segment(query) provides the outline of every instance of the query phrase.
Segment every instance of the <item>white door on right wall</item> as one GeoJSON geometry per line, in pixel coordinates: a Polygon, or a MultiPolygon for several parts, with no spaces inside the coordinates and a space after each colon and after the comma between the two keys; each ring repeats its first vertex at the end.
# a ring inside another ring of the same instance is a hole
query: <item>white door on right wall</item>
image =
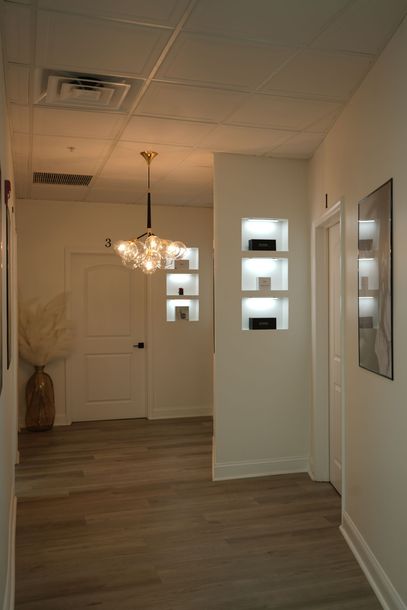
{"type": "Polygon", "coordinates": [[[342,400],[341,373],[341,300],[340,251],[340,224],[338,223],[329,229],[329,361],[329,392],[330,436],[330,481],[340,494],[342,490],[342,400]]]}

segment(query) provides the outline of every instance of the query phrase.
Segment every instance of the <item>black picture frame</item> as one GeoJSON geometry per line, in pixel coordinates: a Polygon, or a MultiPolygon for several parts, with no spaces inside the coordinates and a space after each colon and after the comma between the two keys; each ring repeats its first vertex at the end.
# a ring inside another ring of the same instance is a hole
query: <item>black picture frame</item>
{"type": "Polygon", "coordinates": [[[2,318],[3,300],[3,280],[2,282],[3,274],[3,250],[4,250],[2,226],[3,220],[3,206],[1,203],[3,201],[3,197],[4,187],[3,183],[1,167],[0,166],[0,241],[1,239],[0,248],[0,395],[3,388],[3,330],[2,318]]]}
{"type": "Polygon", "coordinates": [[[358,205],[358,326],[359,366],[393,381],[394,378],[393,329],[393,263],[392,259],[393,237],[393,179],[391,178],[360,201],[358,205]]]}
{"type": "Polygon", "coordinates": [[[12,296],[12,276],[11,271],[12,257],[11,246],[12,248],[11,237],[11,212],[9,202],[11,194],[11,182],[5,179],[4,186],[5,216],[6,224],[6,234],[5,257],[6,289],[6,307],[7,333],[6,337],[7,349],[7,369],[10,369],[12,358],[12,318],[11,320],[12,306],[11,300],[12,296]]]}

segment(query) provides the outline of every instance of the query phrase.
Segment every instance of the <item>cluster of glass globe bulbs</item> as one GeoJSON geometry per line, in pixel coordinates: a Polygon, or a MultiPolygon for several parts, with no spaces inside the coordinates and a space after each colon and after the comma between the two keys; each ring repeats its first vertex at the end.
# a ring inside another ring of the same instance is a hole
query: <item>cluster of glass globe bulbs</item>
{"type": "Polygon", "coordinates": [[[146,237],[137,238],[133,240],[123,241],[119,241],[114,244],[114,250],[121,258],[124,265],[131,269],[140,269],[147,274],[151,274],[160,269],[171,268],[174,260],[182,258],[185,255],[187,248],[184,243],[160,238],[152,233],[148,232],[146,237]]]}
{"type": "Polygon", "coordinates": [[[123,240],[116,242],[113,246],[114,250],[121,258],[122,262],[127,268],[134,269],[139,269],[147,274],[151,274],[160,269],[172,268],[174,261],[181,258],[185,255],[187,248],[185,244],[179,241],[172,241],[160,238],[152,232],[151,225],[150,167],[151,163],[158,153],[151,151],[144,151],[140,153],[147,163],[148,169],[147,219],[147,229],[144,234],[132,240],[123,241],[123,240]]]}

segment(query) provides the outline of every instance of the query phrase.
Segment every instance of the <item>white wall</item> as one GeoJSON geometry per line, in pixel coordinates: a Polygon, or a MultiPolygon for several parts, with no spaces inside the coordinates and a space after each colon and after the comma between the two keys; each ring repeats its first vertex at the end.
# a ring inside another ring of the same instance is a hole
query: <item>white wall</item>
{"type": "MultiPolygon", "coordinates": [[[[189,246],[198,247],[200,252],[200,323],[179,324],[166,322],[165,273],[160,271],[151,276],[152,364],[152,417],[171,417],[210,414],[212,407],[212,210],[205,208],[162,206],[153,206],[153,229],[159,236],[186,241],[189,246]]],[[[47,300],[65,289],[65,252],[66,248],[104,250],[105,238],[110,237],[113,241],[133,237],[144,231],[146,219],[145,207],[133,205],[19,200],[17,204],[17,222],[19,238],[19,286],[21,294],[24,298],[38,297],[47,300]]],[[[65,391],[65,366],[63,361],[57,361],[46,367],[54,380],[56,401],[56,424],[70,423],[66,416],[65,391]]],[[[20,369],[20,419],[24,419],[24,385],[32,371],[30,366],[22,363],[20,369]]]]}
{"type": "MultiPolygon", "coordinates": [[[[14,538],[15,502],[14,491],[14,466],[16,458],[16,450],[17,424],[16,419],[17,407],[16,374],[17,349],[16,340],[16,295],[14,290],[12,296],[12,318],[13,330],[12,335],[13,359],[10,367],[7,371],[6,354],[6,280],[4,271],[5,229],[4,179],[13,180],[11,156],[9,140],[9,127],[6,112],[4,96],[4,83],[0,43],[0,160],[2,176],[0,211],[2,218],[1,240],[3,245],[3,272],[0,280],[2,284],[2,343],[0,347],[2,351],[3,386],[0,397],[0,604],[4,610],[9,610],[13,607],[14,591],[14,569],[13,560],[14,538]]],[[[14,218],[12,215],[12,244],[13,252],[12,269],[15,270],[15,259],[14,218]]],[[[14,205],[13,194],[9,204],[11,209],[14,205]]]]}
{"type": "Polygon", "coordinates": [[[309,329],[309,234],[307,196],[307,163],[303,161],[290,161],[237,155],[215,154],[214,179],[215,282],[215,385],[214,389],[215,449],[214,478],[224,478],[304,470],[308,469],[308,432],[310,340],[309,329]],[[241,331],[241,219],[246,217],[286,218],[289,222],[289,329],[278,331],[241,331]]]}
{"type": "Polygon", "coordinates": [[[317,219],[324,211],[325,192],[332,204],[342,198],[345,205],[345,238],[346,242],[345,279],[346,286],[345,303],[345,378],[347,394],[346,419],[344,531],[362,556],[376,587],[392,608],[405,608],[407,604],[407,397],[407,288],[406,273],[407,241],[407,122],[406,118],[407,96],[406,62],[407,52],[407,23],[404,22],[311,161],[310,192],[313,219],[317,219]],[[357,204],[359,200],[390,178],[394,177],[394,382],[358,367],[357,291],[357,204]]]}

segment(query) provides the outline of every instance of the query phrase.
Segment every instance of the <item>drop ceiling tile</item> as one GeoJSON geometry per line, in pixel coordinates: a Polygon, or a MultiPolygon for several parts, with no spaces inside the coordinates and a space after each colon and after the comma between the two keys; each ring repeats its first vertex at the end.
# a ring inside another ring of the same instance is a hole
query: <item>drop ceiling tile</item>
{"type": "Polygon", "coordinates": [[[129,140],[161,143],[164,144],[172,144],[184,146],[194,146],[215,127],[215,124],[156,118],[137,116],[133,116],[122,135],[122,140],[129,140]]]}
{"type": "Polygon", "coordinates": [[[102,17],[174,27],[181,17],[185,9],[188,4],[188,0],[149,0],[110,0],[88,0],[85,2],[82,0],[39,0],[39,7],[46,9],[83,14],[102,17]]]}
{"type": "Polygon", "coordinates": [[[14,133],[12,140],[12,147],[13,153],[20,155],[27,155],[29,148],[29,138],[28,134],[20,133],[14,133]]]}
{"type": "Polygon", "coordinates": [[[6,90],[8,99],[12,102],[15,102],[21,104],[28,104],[29,98],[29,84],[30,70],[28,66],[22,64],[12,63],[8,63],[6,67],[6,90]]]}
{"type": "Polygon", "coordinates": [[[109,146],[109,142],[104,140],[45,136],[35,135],[33,141],[33,171],[57,172],[66,173],[91,174],[96,172],[103,158],[107,153],[109,146]],[[73,152],[69,149],[73,147],[73,152]]]}
{"type": "Polygon", "coordinates": [[[227,123],[270,128],[299,130],[331,113],[339,108],[339,104],[331,102],[294,98],[282,97],[260,94],[251,97],[235,112],[228,118],[227,123]]]}
{"type": "MultiPolygon", "coordinates": [[[[96,187],[92,189],[87,197],[87,201],[98,203],[111,203],[132,204],[136,204],[136,201],[140,199],[140,192],[138,191],[127,190],[116,188],[108,190],[108,189],[96,187]]],[[[129,233],[128,238],[133,236],[129,233]]],[[[137,228],[135,228],[136,232],[137,228]]]]}
{"type": "Polygon", "coordinates": [[[160,179],[166,176],[169,172],[173,170],[192,152],[191,148],[176,146],[170,146],[157,143],[143,142],[120,141],[115,148],[111,156],[101,172],[101,177],[106,178],[113,178],[123,180],[138,180],[143,181],[146,185],[147,175],[147,168],[146,163],[140,154],[141,151],[148,150],[153,150],[159,153],[151,167],[151,174],[152,184],[156,180],[160,179]]]}
{"type": "Polygon", "coordinates": [[[204,150],[194,150],[185,160],[180,167],[203,168],[210,168],[212,171],[213,165],[213,155],[210,151],[204,150]]]}
{"type": "Polygon", "coordinates": [[[216,37],[195,35],[183,33],[179,37],[158,72],[158,78],[200,84],[250,90],[257,87],[292,55],[292,50],[287,48],[273,47],[266,45],[254,44],[216,37]]]}
{"type": "Polygon", "coordinates": [[[296,135],[273,150],[272,156],[277,156],[299,158],[309,158],[325,137],[324,134],[307,133],[303,132],[296,135]]]}
{"type": "Polygon", "coordinates": [[[80,16],[49,12],[38,11],[37,62],[50,68],[74,70],[80,72],[114,73],[138,76],[144,76],[149,72],[169,37],[170,30],[138,26],[126,23],[95,19],[80,16]]]}
{"type": "Polygon", "coordinates": [[[213,173],[212,168],[204,167],[192,166],[185,161],[180,167],[170,173],[163,181],[157,181],[157,186],[163,182],[165,185],[167,182],[177,184],[179,185],[180,189],[185,188],[189,188],[203,189],[212,183],[212,175],[213,173]]]}
{"type": "Polygon", "coordinates": [[[119,188],[123,190],[127,190],[138,191],[146,192],[147,187],[146,184],[146,179],[147,175],[140,177],[122,178],[116,177],[104,177],[98,176],[93,179],[91,185],[93,187],[107,189],[112,190],[115,188],[119,188]]]}
{"type": "Polygon", "coordinates": [[[272,150],[278,145],[292,136],[292,132],[268,129],[263,129],[244,127],[221,125],[202,142],[201,147],[218,152],[232,152],[247,154],[263,154],[272,150]]]}
{"type": "Polygon", "coordinates": [[[85,198],[87,191],[87,187],[67,186],[53,185],[33,184],[31,187],[31,198],[34,199],[60,201],[80,201],[85,198]]]}
{"type": "Polygon", "coordinates": [[[338,110],[328,115],[322,119],[315,122],[308,126],[305,131],[315,133],[327,133],[331,128],[334,124],[343,108],[345,108],[343,104],[338,110]]]}
{"type": "Polygon", "coordinates": [[[29,133],[29,107],[21,105],[13,104],[9,104],[10,112],[11,124],[13,132],[29,133]]]}
{"type": "Polygon", "coordinates": [[[5,8],[4,12],[5,24],[4,30],[5,34],[5,47],[7,60],[11,62],[30,64],[32,60],[32,56],[31,47],[32,43],[31,30],[31,8],[22,5],[12,4],[8,4],[5,8]]]}
{"type": "Polygon", "coordinates": [[[380,52],[394,32],[400,22],[407,12],[407,5],[405,0],[358,0],[351,4],[341,16],[317,38],[313,45],[315,48],[332,50],[347,51],[376,54],[380,52]]]}
{"type": "MultiPolygon", "coordinates": [[[[189,186],[184,183],[180,183],[177,181],[167,180],[157,184],[152,193],[153,205],[175,205],[186,206],[191,205],[192,200],[197,199],[197,192],[195,186],[189,186]]],[[[171,235],[166,236],[171,239],[171,235]]]]}
{"type": "Polygon", "coordinates": [[[207,88],[160,82],[155,81],[149,87],[137,108],[137,114],[160,116],[170,118],[178,118],[202,121],[222,122],[248,95],[244,93],[207,88]]]}
{"type": "Polygon", "coordinates": [[[98,138],[113,138],[124,120],[122,116],[112,113],[108,113],[74,110],[60,109],[40,107],[34,107],[34,133],[40,135],[47,135],[98,138]]]}
{"type": "Polygon", "coordinates": [[[264,91],[295,92],[299,94],[311,96],[315,95],[344,100],[348,99],[353,91],[359,84],[368,71],[373,61],[373,56],[350,54],[338,54],[307,50],[299,54],[292,60],[264,86],[264,91]]]}
{"type": "Polygon", "coordinates": [[[236,2],[236,0],[200,0],[194,9],[186,25],[186,29],[197,31],[239,36],[245,38],[264,40],[277,44],[297,46],[307,44],[314,38],[336,13],[346,5],[346,0],[315,0],[308,2],[301,0],[284,0],[279,2],[267,0],[252,0],[248,2],[236,2]]]}

